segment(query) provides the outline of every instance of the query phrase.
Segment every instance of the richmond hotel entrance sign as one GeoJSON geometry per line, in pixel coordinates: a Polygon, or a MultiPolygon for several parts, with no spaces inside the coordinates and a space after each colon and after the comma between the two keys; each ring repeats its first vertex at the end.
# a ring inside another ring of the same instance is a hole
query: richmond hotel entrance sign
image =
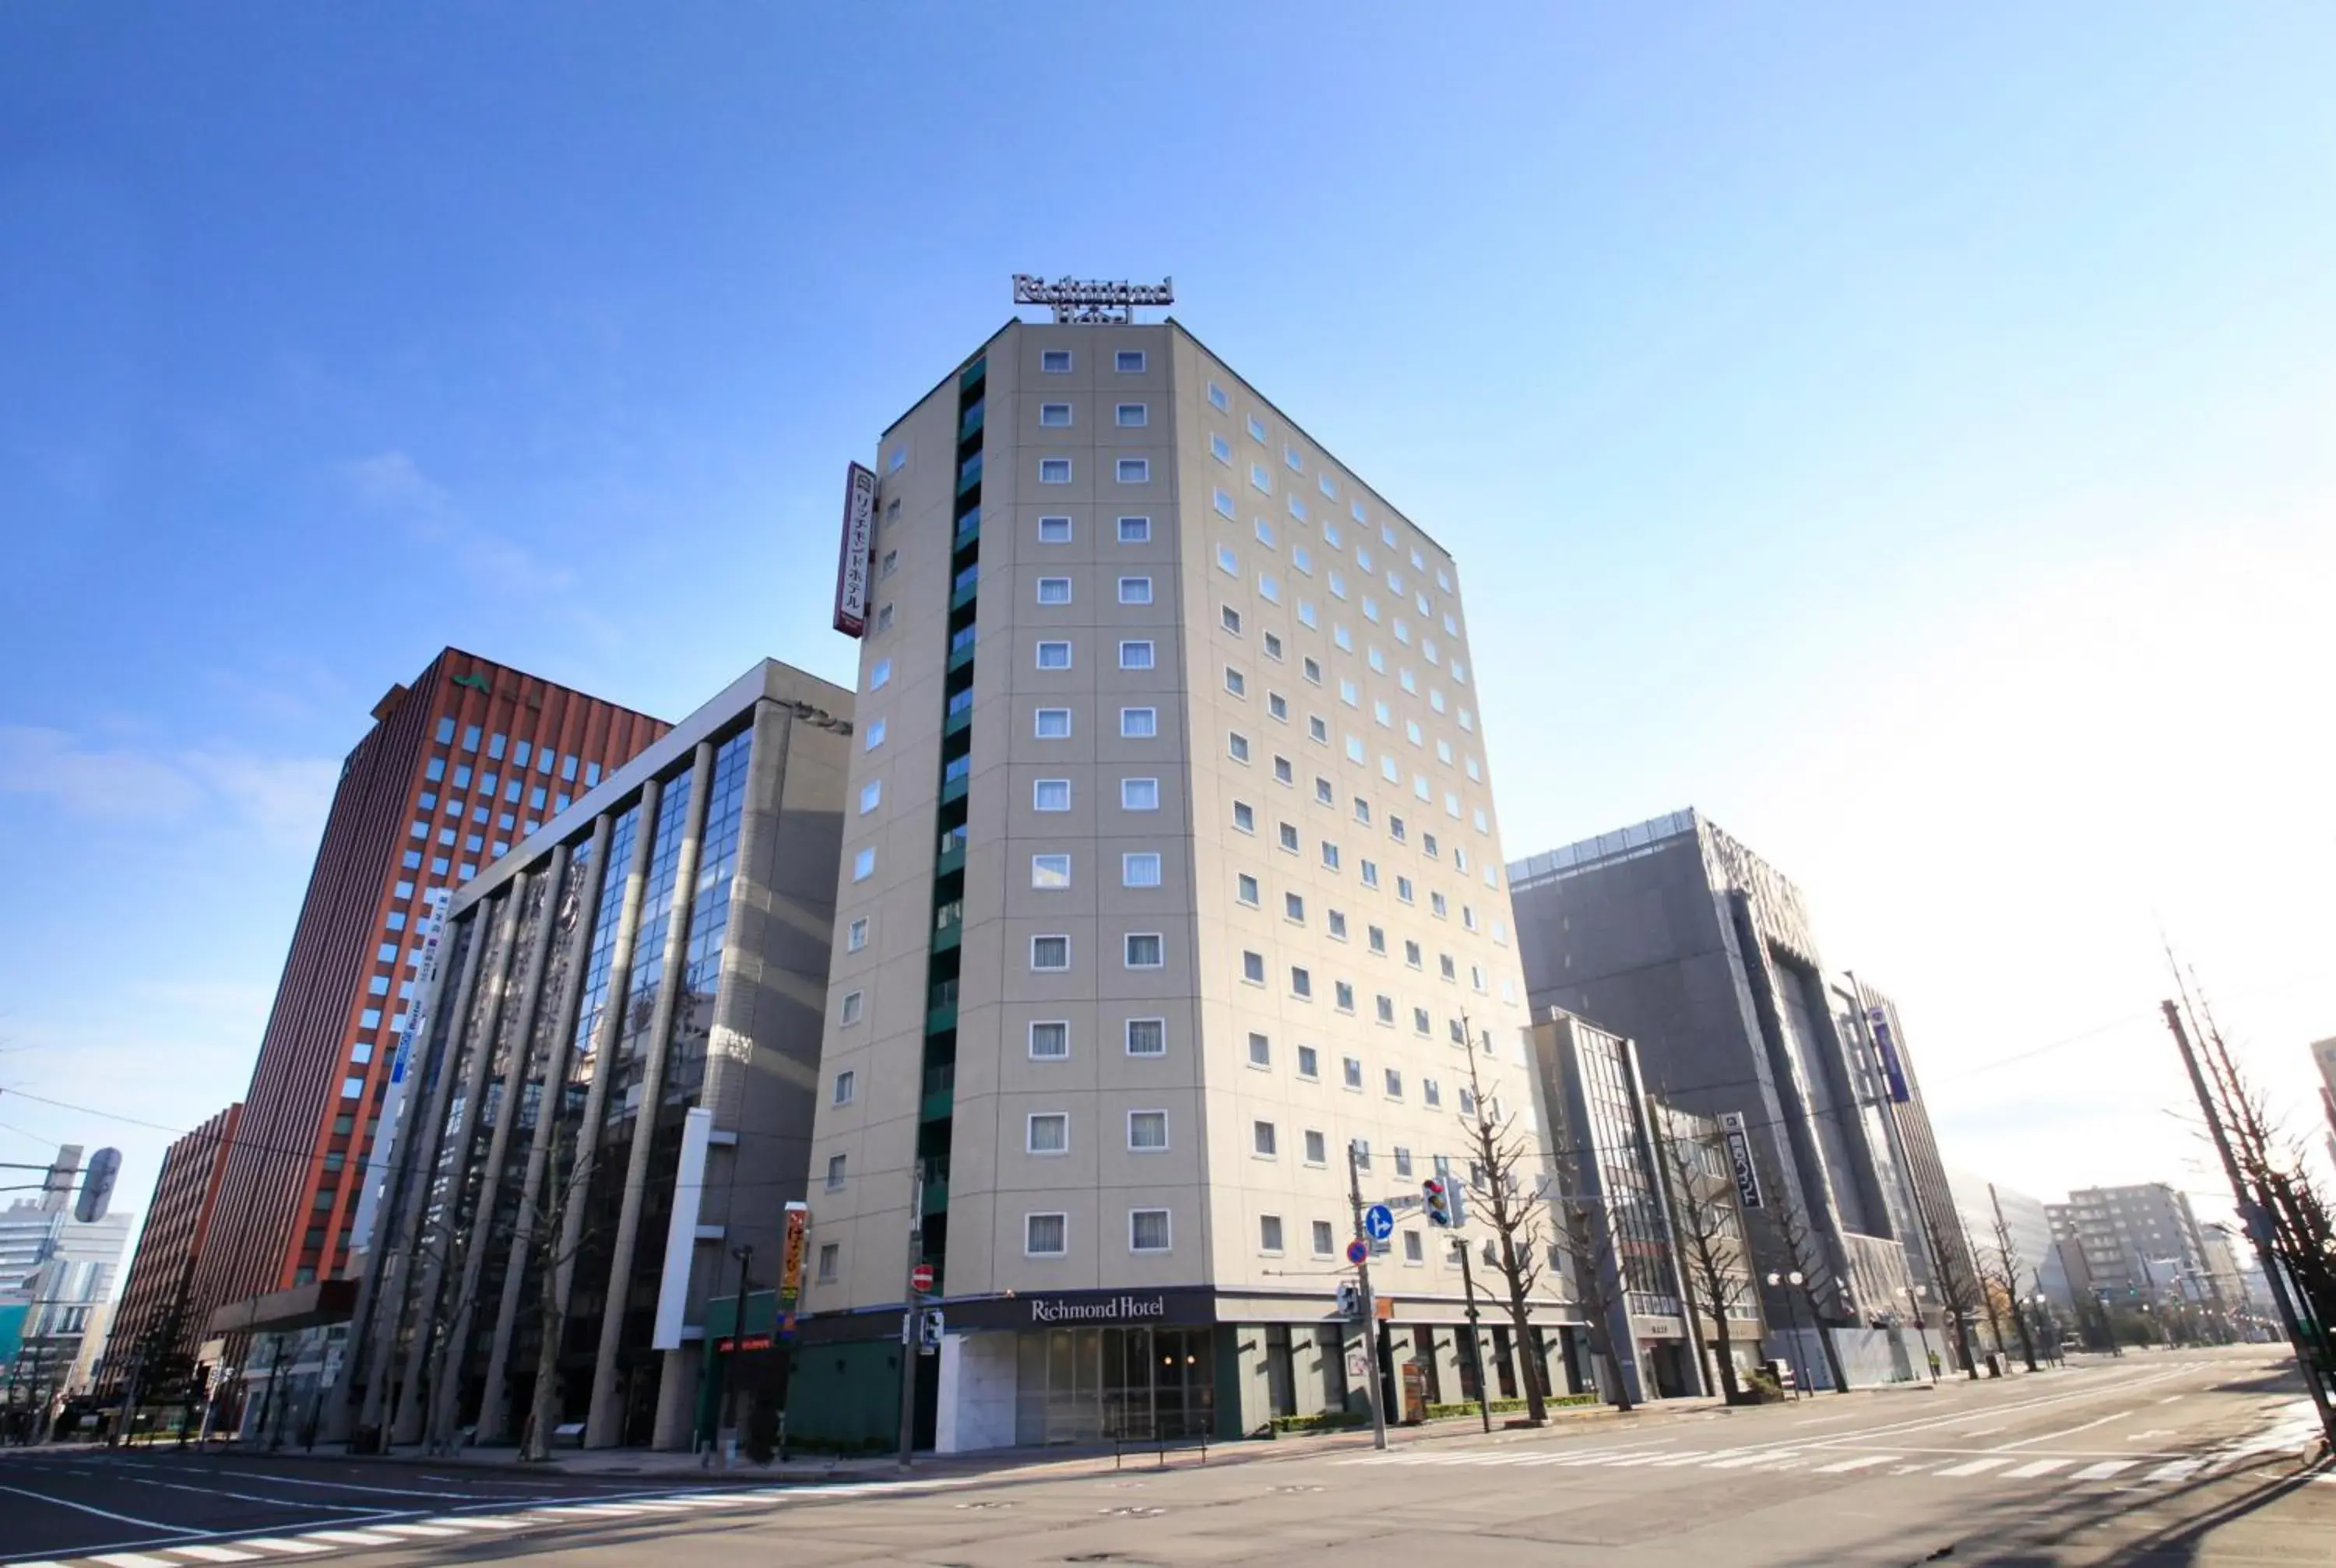
{"type": "Polygon", "coordinates": [[[1208,1325],[1216,1321],[1214,1293],[1205,1289],[1163,1289],[1034,1293],[951,1301],[948,1307],[949,1326],[954,1329],[1024,1329],[1083,1327],[1150,1327],[1208,1325]]]}

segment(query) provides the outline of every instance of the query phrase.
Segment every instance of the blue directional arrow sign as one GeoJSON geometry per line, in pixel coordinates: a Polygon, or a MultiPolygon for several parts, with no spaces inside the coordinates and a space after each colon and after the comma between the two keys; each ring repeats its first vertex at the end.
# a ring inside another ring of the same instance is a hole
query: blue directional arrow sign
{"type": "Polygon", "coordinates": [[[1358,1239],[1350,1242],[1346,1253],[1348,1261],[1351,1264],[1360,1266],[1368,1256],[1369,1250],[1368,1244],[1363,1241],[1358,1239]]]}
{"type": "Polygon", "coordinates": [[[1383,1203],[1375,1203],[1364,1212],[1363,1228],[1367,1235],[1374,1241],[1385,1241],[1391,1237],[1395,1227],[1394,1216],[1390,1208],[1383,1203]]]}

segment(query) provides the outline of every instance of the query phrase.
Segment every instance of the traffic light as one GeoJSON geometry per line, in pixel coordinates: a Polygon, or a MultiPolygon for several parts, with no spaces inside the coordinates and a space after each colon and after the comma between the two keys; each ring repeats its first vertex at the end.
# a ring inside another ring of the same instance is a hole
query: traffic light
{"type": "Polygon", "coordinates": [[[945,1330],[943,1310],[935,1308],[923,1310],[919,1316],[919,1347],[920,1353],[933,1353],[940,1349],[945,1330]]]}
{"type": "Polygon", "coordinates": [[[1465,1190],[1446,1176],[1439,1175],[1424,1182],[1422,1190],[1425,1211],[1431,1224],[1445,1228],[1459,1228],[1466,1223],[1465,1190]]]}
{"type": "Polygon", "coordinates": [[[1337,1316],[1342,1320],[1354,1320],[1362,1317],[1360,1282],[1354,1281],[1345,1281],[1338,1283],[1337,1298],[1337,1316]]]}

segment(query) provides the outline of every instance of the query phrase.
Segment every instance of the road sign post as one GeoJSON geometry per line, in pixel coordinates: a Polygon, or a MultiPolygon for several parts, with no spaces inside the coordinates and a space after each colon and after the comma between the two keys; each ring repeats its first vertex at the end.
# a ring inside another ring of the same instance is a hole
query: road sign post
{"type": "MultiPolygon", "coordinates": [[[[1383,1407],[1377,1346],[1379,1328],[1370,1283],[1367,1247],[1364,1257],[1356,1265],[1366,1310],[1362,1329],[1367,1372],[1367,1386],[1372,1418],[1374,1448],[1384,1450],[1387,1446],[1385,1414],[1383,1407]]],[[[1358,1144],[1350,1139],[1348,1146],[1350,1203],[1357,1229],[1382,1240],[1393,1231],[1392,1214],[1384,1204],[1375,1204],[1367,1215],[1361,1198],[1358,1144]],[[1381,1227],[1375,1232],[1371,1230],[1374,1221],[1381,1227]]]]}

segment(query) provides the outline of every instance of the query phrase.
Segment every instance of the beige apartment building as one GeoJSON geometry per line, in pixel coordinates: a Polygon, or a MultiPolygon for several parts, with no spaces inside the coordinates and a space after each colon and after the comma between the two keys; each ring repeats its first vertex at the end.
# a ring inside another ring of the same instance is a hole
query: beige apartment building
{"type": "MultiPolygon", "coordinates": [[[[1131,1436],[1252,1433],[1274,1419],[1361,1409],[1358,1325],[1333,1316],[1349,1239],[1348,1143],[1368,1151],[1364,1201],[1416,1195],[1443,1159],[1465,1173],[1464,1091],[1473,1037],[1483,1078],[1537,1124],[1524,998],[1458,574],[1451,555],[1177,324],[1009,324],[884,433],[810,1185],[810,1223],[790,1430],[807,1440],[876,1443],[894,1430],[912,1184],[946,1332],[920,1364],[919,1438],[945,1451],[1131,1436]]],[[[1461,1271],[1414,1209],[1373,1263],[1394,1362],[1421,1361],[1433,1398],[1464,1398],[1461,1271]]],[[[1484,1320],[1496,1399],[1533,1375],[1563,1390],[1584,1370],[1552,1286],[1545,1335],[1521,1348],[1484,1320]]]]}

